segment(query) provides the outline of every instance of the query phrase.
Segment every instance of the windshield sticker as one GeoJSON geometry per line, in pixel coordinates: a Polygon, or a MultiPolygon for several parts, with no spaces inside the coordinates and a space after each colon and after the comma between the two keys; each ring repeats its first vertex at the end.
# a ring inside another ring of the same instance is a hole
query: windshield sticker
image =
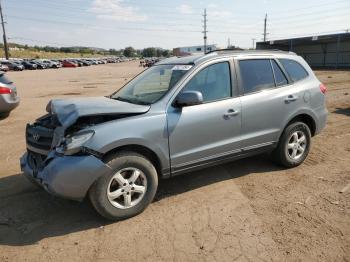
{"type": "Polygon", "coordinates": [[[176,65],[170,70],[181,70],[186,71],[191,69],[192,67],[192,65],[176,65]]]}

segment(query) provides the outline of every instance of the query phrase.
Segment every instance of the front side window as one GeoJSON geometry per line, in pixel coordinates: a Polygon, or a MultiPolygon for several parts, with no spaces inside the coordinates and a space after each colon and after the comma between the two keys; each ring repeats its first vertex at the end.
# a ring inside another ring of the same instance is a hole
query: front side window
{"type": "Polygon", "coordinates": [[[192,67],[192,65],[156,65],[146,70],[128,83],[117,92],[112,94],[111,98],[114,99],[131,103],[140,104],[153,104],[166,94],[192,67]]]}
{"type": "Polygon", "coordinates": [[[275,87],[274,77],[269,59],[252,59],[250,60],[240,60],[239,63],[240,72],[243,89],[245,94],[253,93],[259,91],[275,87]]]}
{"type": "Polygon", "coordinates": [[[198,73],[188,82],[183,91],[198,91],[202,93],[203,97],[203,102],[209,102],[223,99],[231,97],[231,87],[230,68],[228,62],[223,62],[211,65],[202,70],[198,73]]]}
{"type": "Polygon", "coordinates": [[[307,71],[297,62],[293,60],[287,59],[279,59],[279,60],[292,80],[295,82],[303,79],[307,77],[308,75],[307,71]]]}

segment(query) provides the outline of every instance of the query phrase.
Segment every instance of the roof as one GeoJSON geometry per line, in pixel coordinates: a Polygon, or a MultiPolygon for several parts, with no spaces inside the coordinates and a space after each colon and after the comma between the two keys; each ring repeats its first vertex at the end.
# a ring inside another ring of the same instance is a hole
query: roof
{"type": "Polygon", "coordinates": [[[166,59],[163,60],[155,64],[160,65],[172,64],[181,65],[190,65],[197,64],[216,58],[231,56],[238,56],[243,55],[247,56],[266,55],[283,54],[288,55],[295,55],[295,53],[278,50],[234,50],[223,49],[219,50],[215,50],[205,54],[194,55],[182,57],[173,57],[166,59]]]}

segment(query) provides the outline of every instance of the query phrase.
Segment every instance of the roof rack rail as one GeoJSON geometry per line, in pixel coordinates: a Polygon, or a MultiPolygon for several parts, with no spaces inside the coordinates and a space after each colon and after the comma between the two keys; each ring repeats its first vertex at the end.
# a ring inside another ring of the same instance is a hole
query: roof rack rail
{"type": "Polygon", "coordinates": [[[278,52],[287,52],[289,51],[285,51],[278,49],[260,49],[256,50],[256,49],[251,50],[247,49],[239,50],[230,49],[226,48],[227,49],[220,49],[212,50],[210,51],[205,53],[205,55],[216,52],[226,51],[237,52],[253,52],[251,53],[267,52],[271,51],[278,52]]]}

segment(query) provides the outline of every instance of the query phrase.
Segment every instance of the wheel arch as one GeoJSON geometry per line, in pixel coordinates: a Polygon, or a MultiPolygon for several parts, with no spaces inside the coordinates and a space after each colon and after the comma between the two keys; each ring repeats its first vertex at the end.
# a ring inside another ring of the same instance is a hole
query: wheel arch
{"type": "Polygon", "coordinates": [[[102,156],[102,161],[106,163],[106,159],[110,156],[115,154],[119,152],[126,151],[138,153],[148,159],[155,167],[157,171],[158,177],[162,177],[164,172],[161,160],[160,159],[156,153],[151,149],[145,146],[136,144],[128,144],[130,145],[125,145],[114,148],[104,153],[103,158],[102,156]]]}
{"type": "Polygon", "coordinates": [[[311,133],[311,136],[314,136],[316,133],[317,125],[316,127],[316,122],[314,118],[314,117],[307,113],[301,113],[292,117],[287,123],[284,127],[283,130],[291,124],[295,122],[302,122],[306,124],[309,128],[311,133]]]}

